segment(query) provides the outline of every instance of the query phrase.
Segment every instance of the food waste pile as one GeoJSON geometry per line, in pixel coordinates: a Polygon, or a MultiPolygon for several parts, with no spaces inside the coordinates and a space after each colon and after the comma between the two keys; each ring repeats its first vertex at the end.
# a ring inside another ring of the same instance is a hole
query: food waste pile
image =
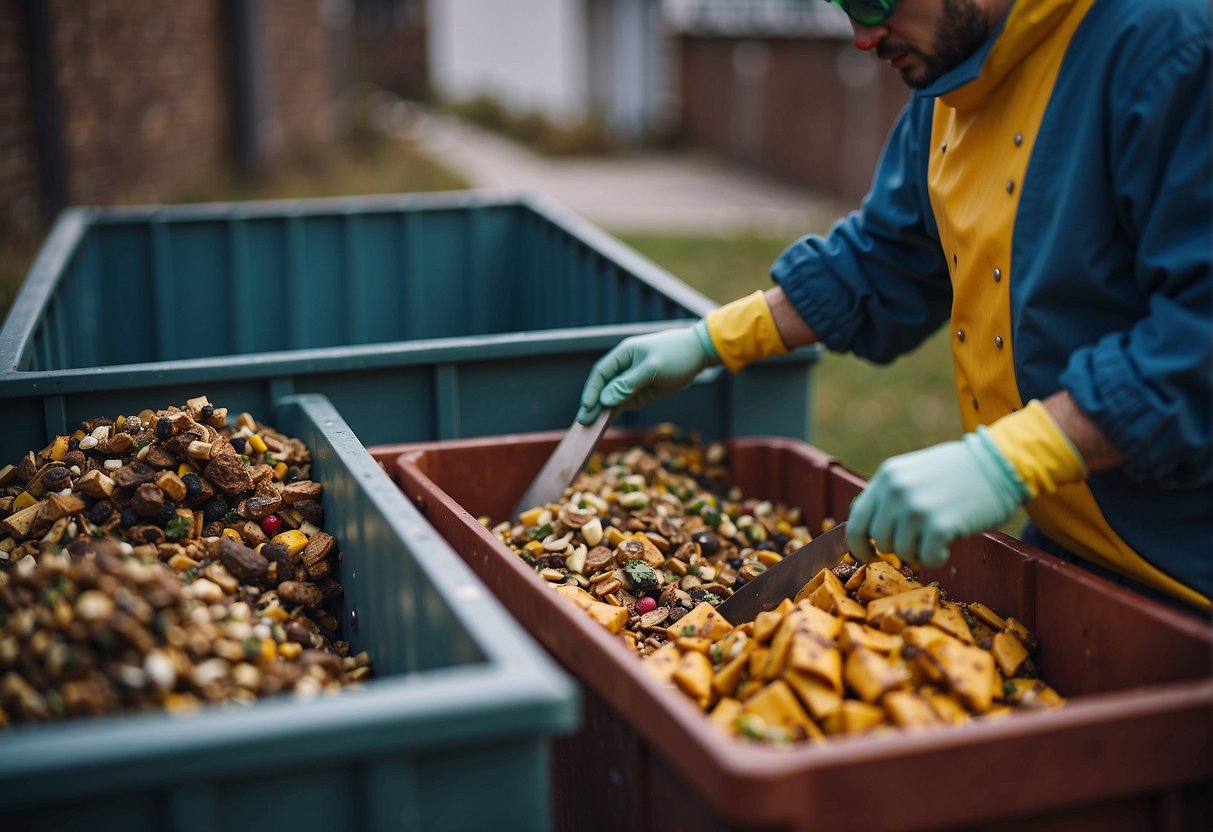
{"type": "Polygon", "coordinates": [[[309,448],[243,412],[233,417],[201,396],[179,406],[91,420],[0,469],[0,726],[148,710],[189,711],[207,703],[250,704],[262,697],[286,692],[304,698],[356,685],[372,672],[367,654],[352,655],[337,631],[343,589],[334,574],[338,544],[325,530],[321,483],[312,480],[309,448]]]}
{"type": "Polygon", "coordinates": [[[1014,617],[1004,617],[978,601],[953,600],[937,582],[925,584],[893,553],[858,564],[848,555],[835,569],[824,569],[794,596],[752,620],[734,627],[714,609],[735,591],[814,537],[797,508],[745,495],[731,484],[724,443],[704,444],[695,433],[664,424],[651,431],[642,444],[593,456],[560,503],[532,507],[510,522],[480,518],[500,541],[535,569],[557,592],[622,640],[657,680],[691,699],[718,729],[737,737],[782,746],[834,736],[895,729],[947,726],[1008,716],[1016,710],[1062,706],[1065,700],[1041,678],[1033,657],[1038,647],[1036,636],[1014,617]]]}

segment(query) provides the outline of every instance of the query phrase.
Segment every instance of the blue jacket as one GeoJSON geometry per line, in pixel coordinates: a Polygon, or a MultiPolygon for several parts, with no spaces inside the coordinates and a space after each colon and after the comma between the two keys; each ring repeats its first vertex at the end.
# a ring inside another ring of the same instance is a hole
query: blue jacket
{"type": "MultiPolygon", "coordinates": [[[[1011,242],[1010,316],[1015,382],[1023,402],[1065,389],[1130,461],[1121,467],[1091,475],[1088,485],[1109,527],[1147,561],[1206,596],[1213,593],[1213,138],[1210,113],[1210,8],[1206,0],[1095,0],[1068,44],[1021,183],[1011,242]]],[[[1002,31],[1002,25],[982,49],[911,99],[889,137],[862,208],[839,222],[827,235],[801,238],[780,256],[771,273],[826,347],[884,363],[913,348],[952,316],[952,282],[927,186],[935,100],[974,82],[1002,31]]]]}

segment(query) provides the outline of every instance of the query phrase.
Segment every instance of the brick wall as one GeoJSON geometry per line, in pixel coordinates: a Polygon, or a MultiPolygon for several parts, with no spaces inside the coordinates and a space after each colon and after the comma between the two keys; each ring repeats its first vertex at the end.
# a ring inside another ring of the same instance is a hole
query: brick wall
{"type": "Polygon", "coordinates": [[[332,137],[336,126],[335,113],[338,46],[333,33],[319,16],[320,3],[315,0],[263,0],[264,29],[260,35],[267,86],[268,152],[290,151],[332,137]]]}
{"type": "Polygon", "coordinates": [[[897,74],[868,55],[857,52],[849,41],[771,38],[743,40],[733,38],[688,36],[679,39],[681,129],[690,140],[726,157],[792,182],[856,204],[867,190],[875,164],[888,131],[910,94],[897,74]]]}
{"type": "Polygon", "coordinates": [[[50,6],[55,83],[59,101],[68,197],[73,203],[102,203],[162,200],[212,173],[228,158],[231,130],[223,44],[225,39],[221,3],[205,0],[164,3],[157,0],[52,0],[50,6]]]}
{"type": "MultiPolygon", "coordinates": [[[[66,203],[70,205],[169,201],[196,189],[235,165],[235,114],[231,14],[228,0],[33,0],[45,4],[66,203]]],[[[333,136],[340,84],[341,29],[320,18],[323,10],[340,6],[313,0],[260,0],[254,64],[259,73],[266,158],[333,136]]],[[[41,192],[28,34],[21,11],[23,0],[0,0],[0,227],[19,215],[36,220],[41,192]]]]}
{"type": "Polygon", "coordinates": [[[23,27],[19,0],[0,0],[0,204],[4,205],[0,225],[11,224],[17,231],[28,231],[37,220],[39,191],[37,172],[37,150],[34,132],[34,121],[30,82],[26,69],[27,61],[23,39],[23,27]]]}

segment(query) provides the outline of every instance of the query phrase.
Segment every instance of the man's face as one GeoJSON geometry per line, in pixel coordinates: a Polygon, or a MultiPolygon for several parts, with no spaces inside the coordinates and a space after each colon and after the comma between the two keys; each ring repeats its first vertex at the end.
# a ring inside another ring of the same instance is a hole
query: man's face
{"type": "Polygon", "coordinates": [[[905,83],[912,88],[925,88],[974,53],[986,40],[990,32],[990,14],[978,0],[899,0],[891,17],[882,23],[872,26],[863,26],[852,20],[855,47],[865,50],[875,49],[878,57],[900,72],[905,83]]]}

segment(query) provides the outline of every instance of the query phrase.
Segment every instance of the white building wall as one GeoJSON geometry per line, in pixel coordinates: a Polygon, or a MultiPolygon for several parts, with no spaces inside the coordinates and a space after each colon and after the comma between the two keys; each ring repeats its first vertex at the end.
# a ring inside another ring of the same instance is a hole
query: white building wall
{"type": "Polygon", "coordinates": [[[429,36],[429,70],[432,83],[442,97],[464,99],[484,94],[492,95],[508,107],[521,111],[539,110],[552,119],[574,121],[585,116],[588,96],[587,22],[584,0],[428,0],[427,9],[429,36]]]}

